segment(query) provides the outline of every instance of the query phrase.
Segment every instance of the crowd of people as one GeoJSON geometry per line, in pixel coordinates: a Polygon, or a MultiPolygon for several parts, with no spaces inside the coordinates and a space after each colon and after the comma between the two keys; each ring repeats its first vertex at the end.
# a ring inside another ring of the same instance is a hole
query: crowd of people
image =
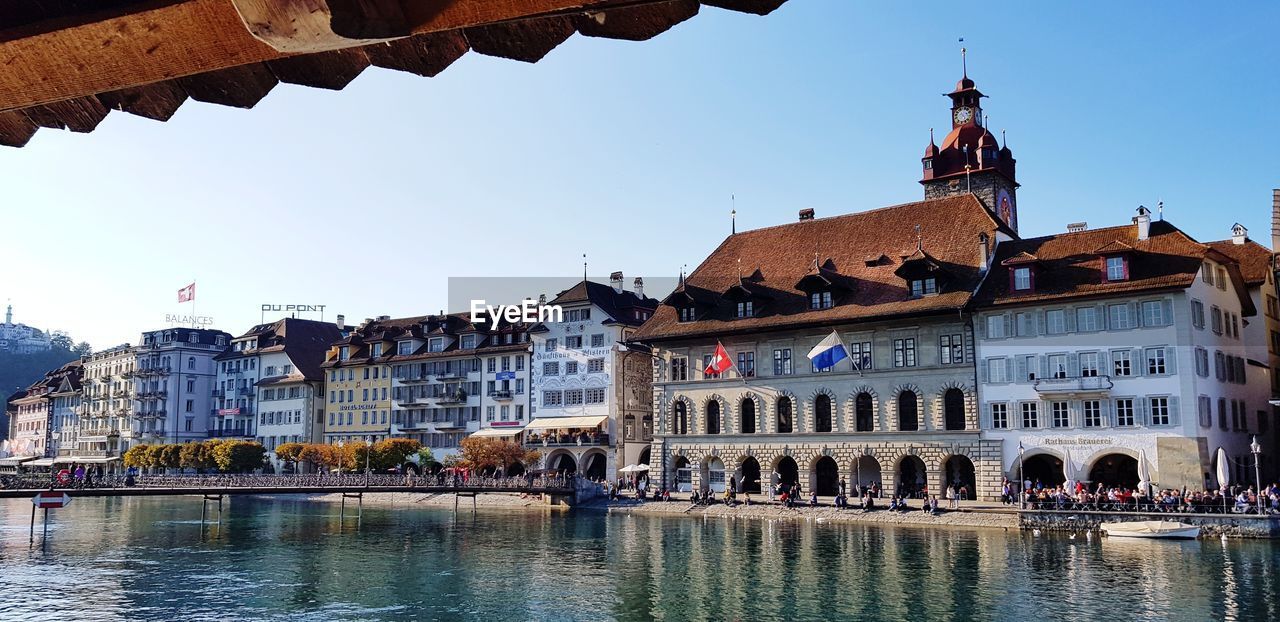
{"type": "Polygon", "coordinates": [[[1024,481],[1021,487],[1026,493],[1020,496],[1018,484],[1006,479],[1002,486],[1002,502],[1007,505],[1025,504],[1027,509],[1048,510],[1120,511],[1175,513],[1203,513],[1280,514],[1280,484],[1272,484],[1262,489],[1261,494],[1252,486],[1201,490],[1179,489],[1160,489],[1136,487],[1110,486],[1100,483],[1091,486],[1081,482],[1068,482],[1058,485],[1046,485],[1040,481],[1024,481]]]}
{"type": "MultiPolygon", "coordinates": [[[[968,496],[968,487],[958,483],[944,487],[945,508],[936,495],[928,496],[926,488],[914,495],[896,494],[891,497],[887,505],[883,505],[883,490],[879,482],[850,486],[843,478],[839,483],[831,506],[837,509],[860,509],[864,511],[872,511],[885,508],[891,511],[922,511],[935,514],[960,508],[960,501],[968,496]],[[913,495],[920,499],[917,505],[911,503],[913,495]]],[[[767,494],[765,502],[772,504],[777,503],[790,509],[799,506],[817,507],[821,505],[817,491],[811,490],[806,494],[802,485],[798,482],[782,482],[764,487],[767,494]]],[[[754,500],[750,492],[739,492],[731,484],[718,494],[709,488],[695,489],[689,493],[689,502],[695,505],[709,505],[720,503],[730,506],[750,506],[761,501],[754,500]]],[[[616,486],[610,485],[608,490],[610,499],[618,499],[621,490],[628,489],[636,490],[636,499],[647,500],[645,486],[628,486],[621,482],[616,486]]],[[[664,488],[653,493],[653,501],[672,501],[671,490],[664,488]]]]}

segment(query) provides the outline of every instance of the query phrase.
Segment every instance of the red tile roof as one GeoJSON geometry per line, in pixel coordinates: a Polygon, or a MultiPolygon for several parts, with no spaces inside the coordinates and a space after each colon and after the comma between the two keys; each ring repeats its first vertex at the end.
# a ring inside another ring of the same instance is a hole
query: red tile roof
{"type": "MultiPolygon", "coordinates": [[[[998,247],[993,269],[975,298],[975,304],[982,306],[1024,303],[1184,288],[1192,284],[1206,258],[1225,263],[1236,283],[1243,283],[1239,269],[1232,259],[1195,240],[1166,221],[1155,221],[1150,224],[1148,240],[1137,240],[1137,225],[1127,225],[1003,242],[998,247]],[[1033,254],[1038,260],[1034,289],[1029,291],[1011,291],[1006,260],[1025,254],[1033,254]],[[1107,281],[1103,279],[1102,255],[1122,249],[1128,256],[1128,279],[1121,281],[1107,281]]],[[[1244,289],[1239,287],[1246,316],[1251,314],[1252,306],[1244,289]]]]}
{"type": "Polygon", "coordinates": [[[966,305],[980,278],[980,233],[991,237],[1005,230],[973,195],[962,195],[900,205],[833,217],[808,220],[734,234],[726,238],[637,332],[634,340],[648,341],[844,323],[895,316],[951,312],[966,305]],[[815,255],[833,268],[853,291],[838,297],[835,307],[810,311],[807,294],[796,287],[804,276],[812,272],[815,255]],[[941,293],[912,299],[906,281],[894,273],[919,248],[938,265],[941,293]],[[719,296],[746,274],[759,269],[761,279],[753,287],[769,291],[769,298],[761,297],[755,318],[730,319],[732,305],[719,296]],[[707,306],[696,321],[678,322],[678,310],[669,302],[682,300],[685,293],[707,306]],[[886,256],[885,261],[868,266],[868,258],[886,256]]]}
{"type": "Polygon", "coordinates": [[[1268,273],[1272,268],[1272,251],[1252,240],[1246,240],[1245,244],[1236,245],[1231,239],[1205,243],[1210,247],[1230,257],[1239,263],[1246,284],[1250,286],[1257,286],[1265,283],[1268,273]]]}

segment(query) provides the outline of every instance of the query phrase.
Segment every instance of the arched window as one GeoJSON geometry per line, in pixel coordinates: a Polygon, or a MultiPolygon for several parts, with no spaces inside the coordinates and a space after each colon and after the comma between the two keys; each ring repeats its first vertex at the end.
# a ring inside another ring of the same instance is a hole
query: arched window
{"type": "Polygon", "coordinates": [[[187,368],[190,370],[194,370],[195,368],[195,357],[189,357],[188,360],[188,364],[187,368]]]}
{"type": "Polygon", "coordinates": [[[720,406],[718,401],[712,400],[706,404],[706,434],[719,434],[721,426],[720,423],[720,406]]]}
{"type": "Polygon", "coordinates": [[[740,404],[740,429],[741,433],[748,434],[755,433],[756,429],[756,424],[755,401],[749,398],[743,398],[740,404]]]}
{"type": "Polygon", "coordinates": [[[815,399],[814,405],[815,415],[815,432],[832,432],[832,423],[831,402],[829,397],[825,394],[819,394],[815,399]]]}
{"type": "Polygon", "coordinates": [[[682,435],[688,434],[688,415],[686,403],[682,401],[676,401],[673,407],[673,434],[682,435]]]}
{"type": "Polygon", "coordinates": [[[776,405],[777,433],[792,433],[793,429],[793,411],[791,398],[786,397],[780,397],[776,405]]]}
{"type": "Polygon", "coordinates": [[[944,412],[944,424],[946,430],[965,430],[964,394],[960,389],[954,388],[950,388],[944,394],[943,404],[944,412]]]}
{"type": "Polygon", "coordinates": [[[869,393],[865,392],[860,392],[855,399],[855,409],[856,431],[861,432],[870,432],[874,430],[873,399],[869,393]]]}
{"type": "Polygon", "coordinates": [[[919,429],[918,412],[918,399],[916,395],[913,391],[908,390],[900,393],[897,399],[898,413],[898,427],[900,431],[915,431],[919,429]]]}

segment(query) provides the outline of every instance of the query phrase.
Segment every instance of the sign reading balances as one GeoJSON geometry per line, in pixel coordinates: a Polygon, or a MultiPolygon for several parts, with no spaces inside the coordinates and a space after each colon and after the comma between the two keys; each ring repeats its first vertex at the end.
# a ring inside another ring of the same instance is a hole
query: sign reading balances
{"type": "Polygon", "coordinates": [[[177,314],[165,314],[165,322],[171,324],[179,324],[197,326],[207,326],[214,324],[214,319],[210,316],[187,315],[177,314]]]}

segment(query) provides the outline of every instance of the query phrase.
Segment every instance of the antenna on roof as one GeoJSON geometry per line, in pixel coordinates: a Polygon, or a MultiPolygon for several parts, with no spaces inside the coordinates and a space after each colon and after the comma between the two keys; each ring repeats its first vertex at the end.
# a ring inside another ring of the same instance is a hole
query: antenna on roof
{"type": "Polygon", "coordinates": [[[1001,145],[1002,149],[1007,147],[1006,130],[1002,128],[1001,133],[1001,145]]]}
{"type": "Polygon", "coordinates": [[[731,234],[736,234],[736,196],[731,193],[731,234]]]}
{"type": "Polygon", "coordinates": [[[1161,222],[1164,220],[1163,215],[1164,205],[1162,199],[1158,201],[1158,218],[1161,222]]]}

